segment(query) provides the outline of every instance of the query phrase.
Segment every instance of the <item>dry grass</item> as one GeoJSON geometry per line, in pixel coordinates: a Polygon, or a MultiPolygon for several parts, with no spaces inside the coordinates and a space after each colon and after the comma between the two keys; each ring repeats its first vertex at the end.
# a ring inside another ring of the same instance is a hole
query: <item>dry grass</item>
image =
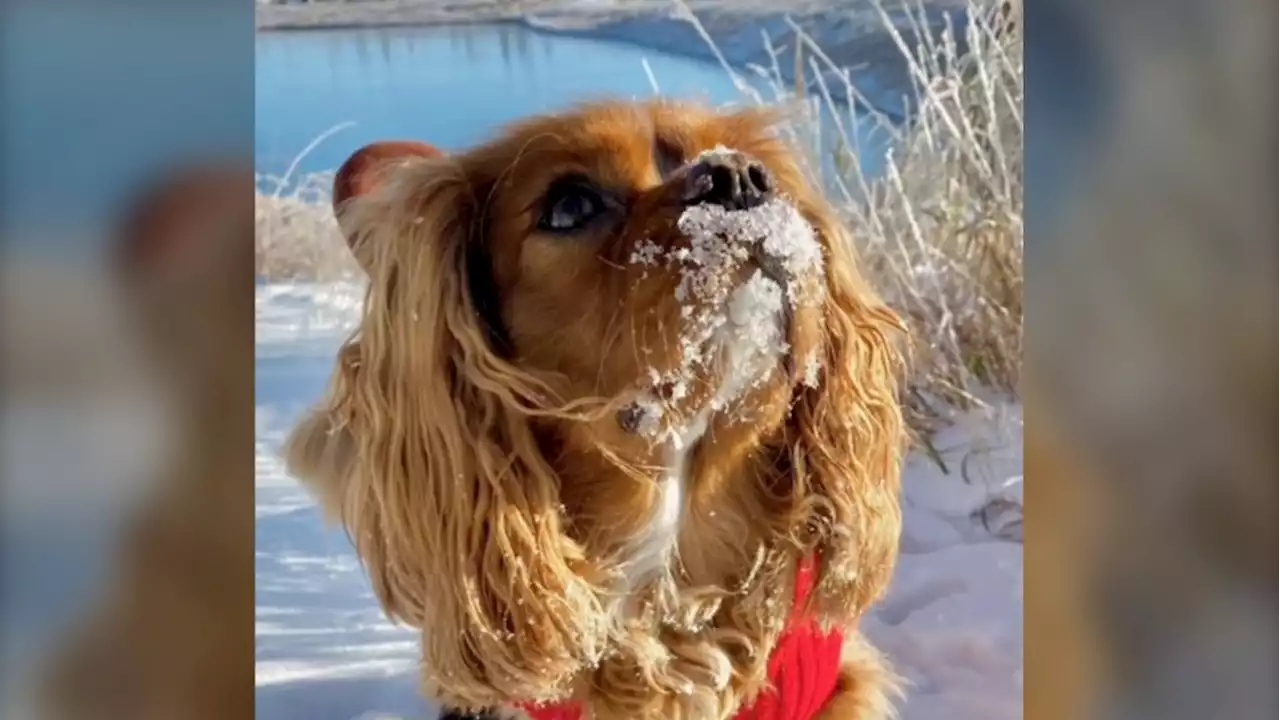
{"type": "Polygon", "coordinates": [[[255,206],[256,244],[256,274],[272,280],[308,280],[325,281],[354,279],[359,271],[338,229],[330,208],[333,173],[314,173],[299,177],[296,182],[290,182],[287,177],[258,176],[258,189],[255,206]]]}
{"type": "Polygon", "coordinates": [[[811,137],[823,115],[837,132],[834,170],[816,170],[860,242],[865,268],[890,302],[908,319],[913,335],[913,376],[906,400],[915,429],[926,430],[953,408],[968,408],[993,390],[1016,395],[1022,366],[1023,278],[1023,85],[1021,4],[970,0],[970,17],[960,39],[949,22],[942,31],[928,31],[919,3],[892,14],[880,0],[871,3],[910,64],[914,113],[906,127],[896,127],[871,113],[855,117],[851,111],[859,94],[848,76],[829,62],[816,44],[800,34],[790,60],[803,65],[819,91],[801,105],[795,139],[821,152],[832,144],[811,137]],[[865,178],[856,155],[853,128],[856,122],[893,135],[883,174],[865,178]]]}
{"type": "Polygon", "coordinates": [[[858,239],[865,272],[910,325],[912,338],[912,375],[905,399],[912,426],[923,441],[954,410],[979,405],[993,390],[1016,397],[1022,364],[1023,278],[1023,87],[1021,1],[970,0],[962,37],[951,22],[931,30],[923,2],[889,5],[880,0],[870,3],[909,65],[913,113],[905,127],[864,108],[873,105],[858,89],[847,71],[836,66],[796,24],[790,47],[769,47],[772,67],[753,68],[769,95],[725,65],[752,102],[790,106],[785,130],[806,153],[815,182],[822,183],[858,239]],[[881,174],[867,178],[858,154],[859,134],[887,134],[890,149],[881,174]],[[782,63],[794,63],[794,85],[783,81],[782,63]]]}
{"type": "MultiPolygon", "coordinates": [[[[928,31],[922,5],[887,7],[879,0],[871,3],[910,64],[914,112],[907,126],[895,126],[886,118],[852,110],[862,96],[847,72],[836,67],[797,26],[789,47],[770,47],[772,67],[753,69],[763,82],[751,82],[724,63],[749,102],[784,105],[792,110],[783,129],[805,154],[815,181],[823,184],[859,240],[865,268],[882,292],[910,323],[914,340],[912,380],[906,398],[914,429],[927,432],[952,409],[970,407],[993,389],[1016,395],[1022,362],[1023,223],[1022,219],[1023,141],[1022,101],[1023,90],[1021,2],[1004,3],[1013,15],[1001,17],[993,0],[970,0],[971,18],[960,38],[949,23],[943,31],[928,31]],[[891,134],[891,150],[881,175],[865,177],[857,155],[854,126],[891,134]],[[812,79],[809,93],[783,80],[782,63],[795,63],[796,76],[812,79]]],[[[334,225],[328,206],[329,174],[307,177],[288,192],[259,192],[257,205],[258,273],[270,278],[347,279],[357,272],[334,225]]]]}

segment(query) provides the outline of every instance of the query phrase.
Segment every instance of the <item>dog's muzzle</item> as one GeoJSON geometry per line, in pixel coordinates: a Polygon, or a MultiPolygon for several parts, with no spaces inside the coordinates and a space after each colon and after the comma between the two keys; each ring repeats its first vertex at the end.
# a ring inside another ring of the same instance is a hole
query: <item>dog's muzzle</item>
{"type": "MultiPolygon", "coordinates": [[[[719,147],[706,152],[680,170],[671,181],[677,185],[684,210],[678,225],[693,246],[676,254],[696,281],[717,273],[709,269],[719,264],[722,279],[747,271],[748,278],[755,271],[776,286],[783,300],[775,316],[783,346],[778,355],[785,377],[794,377],[795,363],[791,342],[797,279],[807,261],[822,262],[811,228],[793,207],[778,199],[775,180],[763,164],[743,153],[719,147]]],[[[642,433],[652,415],[651,403],[643,400],[626,405],[616,416],[620,427],[628,433],[642,433]]],[[[727,302],[729,298],[702,297],[703,302],[727,302]]],[[[677,300],[686,299],[678,289],[677,300]]],[[[744,284],[739,289],[751,294],[744,284]]]]}

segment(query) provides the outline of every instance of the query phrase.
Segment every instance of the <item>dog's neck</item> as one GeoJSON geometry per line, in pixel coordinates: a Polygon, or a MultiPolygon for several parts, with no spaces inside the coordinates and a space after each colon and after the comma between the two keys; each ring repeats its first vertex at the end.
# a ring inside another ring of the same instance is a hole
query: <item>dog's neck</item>
{"type": "MultiPolygon", "coordinates": [[[[719,456],[712,465],[740,466],[747,448],[716,447],[716,437],[711,435],[712,426],[721,412],[716,409],[738,396],[760,371],[761,359],[747,357],[729,342],[725,342],[728,358],[727,365],[732,369],[724,379],[712,403],[670,432],[660,452],[661,464],[656,477],[658,496],[652,504],[647,524],[628,549],[624,567],[628,588],[635,588],[668,567],[677,553],[685,515],[694,489],[706,490],[695,471],[707,474],[707,456],[719,456]],[[695,460],[703,459],[700,467],[695,467],[695,460]]],[[[701,504],[706,513],[714,513],[715,492],[703,492],[701,504]]]]}
{"type": "MultiPolygon", "coordinates": [[[[728,414],[701,412],[676,429],[664,440],[646,448],[633,473],[623,469],[600,446],[597,435],[570,434],[574,438],[561,448],[557,469],[562,479],[562,498],[572,534],[582,543],[589,557],[598,558],[621,571],[620,592],[634,590],[663,573],[669,573],[683,586],[727,587],[741,580],[754,560],[756,550],[771,531],[770,519],[777,511],[764,489],[770,477],[778,474],[782,431],[767,424],[738,421],[728,414]]],[[[782,419],[785,411],[766,403],[765,412],[782,419]]]]}
{"type": "Polygon", "coordinates": [[[715,378],[690,376],[684,379],[686,393],[670,393],[668,401],[659,401],[653,388],[637,403],[659,408],[650,426],[630,426],[609,417],[585,426],[559,428],[563,442],[557,469],[562,477],[561,493],[571,530],[589,555],[620,575],[616,589],[627,596],[656,579],[675,580],[678,586],[726,587],[750,567],[764,538],[771,530],[767,474],[775,468],[781,427],[786,421],[792,396],[790,365],[783,354],[789,352],[781,291],[763,292],[758,281],[746,282],[727,299],[721,326],[706,341],[705,352],[715,359],[715,378]]]}
{"type": "Polygon", "coordinates": [[[657,474],[657,497],[651,504],[648,521],[638,535],[630,540],[624,556],[623,571],[628,589],[636,588],[669,566],[678,547],[679,534],[687,508],[689,491],[693,484],[693,460],[707,430],[707,421],[703,418],[698,418],[668,442],[662,453],[663,462],[657,474]]]}
{"type": "Polygon", "coordinates": [[[707,433],[678,448],[670,443],[655,450],[654,462],[635,476],[616,467],[603,453],[586,458],[576,454],[560,470],[567,491],[564,501],[570,533],[582,543],[587,555],[620,570],[620,583],[615,590],[627,593],[668,572],[683,584],[723,586],[738,575],[750,554],[746,549],[756,541],[762,503],[756,478],[772,464],[777,451],[729,445],[707,433]]]}

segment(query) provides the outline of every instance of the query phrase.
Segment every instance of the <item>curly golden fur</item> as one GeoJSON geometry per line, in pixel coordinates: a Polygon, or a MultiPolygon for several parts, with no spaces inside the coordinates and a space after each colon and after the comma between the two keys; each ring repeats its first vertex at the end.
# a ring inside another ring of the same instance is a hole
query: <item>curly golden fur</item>
{"type": "MultiPolygon", "coordinates": [[[[729,718],[765,686],[767,660],[785,624],[798,560],[815,555],[820,579],[807,608],[824,623],[848,628],[883,593],[894,567],[901,521],[898,495],[904,432],[897,392],[902,363],[895,343],[901,324],[858,274],[851,237],[799,168],[763,111],[722,112],[692,104],[606,102],[515,124],[493,141],[456,156],[409,153],[339,211],[369,282],[360,328],[342,348],[330,391],[289,440],[287,460],[350,532],[388,614],[423,630],[424,678],[428,692],[456,707],[474,709],[574,699],[594,718],[729,718]],[[675,427],[703,417],[706,431],[689,452],[674,551],[639,581],[624,570],[659,505],[673,443],[630,432],[618,415],[653,389],[644,379],[679,365],[677,331],[684,319],[677,273],[629,261],[643,244],[686,250],[690,240],[679,230],[683,169],[702,152],[724,145],[764,165],[778,189],[815,231],[822,251],[821,292],[790,314],[787,340],[791,358],[815,358],[816,382],[787,359],[741,399],[752,411],[746,420],[707,410],[727,371],[713,363],[682,396],[665,395],[663,422],[675,427]],[[548,232],[537,223],[547,189],[568,176],[585,178],[618,199],[598,221],[570,237],[548,232]]],[[[841,689],[859,719],[885,716],[891,675],[863,649],[847,669],[841,689]]]]}

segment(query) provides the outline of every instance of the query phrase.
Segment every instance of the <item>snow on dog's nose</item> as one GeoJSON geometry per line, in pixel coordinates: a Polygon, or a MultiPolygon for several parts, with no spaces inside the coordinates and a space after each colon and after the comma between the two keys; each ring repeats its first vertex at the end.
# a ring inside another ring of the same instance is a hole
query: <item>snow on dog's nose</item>
{"type": "Polygon", "coordinates": [[[632,257],[632,263],[664,264],[679,276],[674,298],[682,305],[679,333],[680,364],[666,373],[651,368],[652,397],[623,410],[618,419],[627,430],[661,436],[662,401],[680,401],[700,378],[716,377],[717,386],[706,412],[721,412],[750,391],[768,381],[780,369],[790,375],[790,337],[793,310],[821,299],[823,259],[822,249],[813,228],[789,201],[776,195],[767,168],[743,153],[719,147],[701,155],[685,169],[689,203],[676,224],[689,244],[671,248],[641,247],[632,257]]]}

